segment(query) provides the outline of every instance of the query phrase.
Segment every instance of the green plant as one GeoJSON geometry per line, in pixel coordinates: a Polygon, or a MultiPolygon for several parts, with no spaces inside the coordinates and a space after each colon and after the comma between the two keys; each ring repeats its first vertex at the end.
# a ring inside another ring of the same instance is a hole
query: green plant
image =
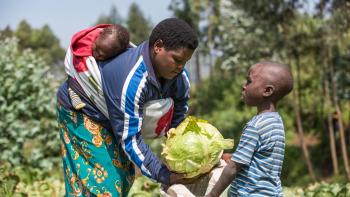
{"type": "Polygon", "coordinates": [[[233,139],[224,139],[217,129],[206,121],[189,116],[175,129],[171,129],[168,134],[168,137],[165,143],[162,154],[169,168],[174,171],[180,173],[186,173],[186,176],[190,178],[209,171],[218,163],[223,149],[228,149],[233,148],[233,139]]]}
{"type": "Polygon", "coordinates": [[[48,71],[49,67],[43,60],[38,57],[30,50],[26,50],[22,51],[18,49],[18,42],[16,38],[6,38],[0,42],[0,80],[1,84],[0,93],[0,147],[1,151],[0,160],[4,161],[8,161],[12,164],[19,165],[19,164],[49,169],[58,162],[59,148],[59,141],[55,118],[55,95],[54,88],[50,85],[53,78],[48,71]]]}
{"type": "Polygon", "coordinates": [[[160,195],[160,185],[156,183],[151,181],[151,180],[144,176],[141,176],[136,178],[130,191],[128,195],[130,197],[159,197],[160,195]]]}

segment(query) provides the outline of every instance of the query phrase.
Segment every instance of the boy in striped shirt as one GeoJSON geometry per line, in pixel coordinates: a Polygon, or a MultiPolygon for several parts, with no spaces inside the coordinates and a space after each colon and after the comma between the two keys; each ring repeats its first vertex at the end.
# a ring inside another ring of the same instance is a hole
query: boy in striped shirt
{"type": "Polygon", "coordinates": [[[218,196],[230,185],[228,192],[228,196],[250,196],[248,197],[260,196],[264,197],[269,196],[283,196],[280,177],[284,155],[285,140],[284,133],[284,128],[282,119],[277,111],[277,102],[290,92],[293,87],[293,78],[290,70],[287,66],[274,62],[261,62],[251,66],[247,74],[247,80],[242,89],[242,98],[246,105],[257,107],[257,114],[248,122],[244,128],[236,151],[232,154],[224,154],[223,159],[226,159],[227,165],[224,169],[220,178],[211,191],[206,197],[211,197],[218,196]]]}

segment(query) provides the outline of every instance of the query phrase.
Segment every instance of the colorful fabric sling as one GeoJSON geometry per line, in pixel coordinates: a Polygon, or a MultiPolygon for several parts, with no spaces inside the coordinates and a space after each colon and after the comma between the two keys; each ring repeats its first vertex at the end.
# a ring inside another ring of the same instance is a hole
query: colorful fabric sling
{"type": "Polygon", "coordinates": [[[73,36],[71,44],[67,50],[64,65],[65,63],[65,70],[67,74],[77,80],[79,84],[89,98],[95,105],[107,118],[109,117],[107,108],[103,93],[102,86],[101,74],[99,68],[95,59],[92,55],[92,49],[93,43],[96,39],[101,31],[107,27],[111,24],[102,24],[81,31],[77,33],[73,36]]]}

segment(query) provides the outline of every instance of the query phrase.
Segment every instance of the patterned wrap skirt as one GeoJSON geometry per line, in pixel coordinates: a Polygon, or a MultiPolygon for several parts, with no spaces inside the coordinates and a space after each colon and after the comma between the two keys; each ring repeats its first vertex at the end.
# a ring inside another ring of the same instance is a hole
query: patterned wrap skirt
{"type": "Polygon", "coordinates": [[[57,105],[57,112],[61,143],[61,151],[63,163],[65,185],[66,191],[66,196],[120,196],[122,197],[127,196],[135,177],[135,173],[134,166],[127,157],[122,149],[121,145],[116,140],[112,132],[107,130],[99,124],[93,121],[87,116],[82,113],[70,111],[59,105],[57,105]]]}

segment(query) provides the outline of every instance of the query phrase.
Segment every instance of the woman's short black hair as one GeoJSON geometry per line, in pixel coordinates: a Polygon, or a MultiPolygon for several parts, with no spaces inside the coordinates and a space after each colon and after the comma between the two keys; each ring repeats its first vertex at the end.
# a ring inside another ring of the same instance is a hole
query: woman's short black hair
{"type": "Polygon", "coordinates": [[[188,48],[194,50],[198,47],[198,40],[197,35],[194,29],[188,24],[184,21],[180,19],[174,18],[169,18],[162,21],[156,25],[151,34],[149,40],[149,46],[152,47],[157,40],[162,40],[165,50],[170,50],[182,48],[188,48]]]}

